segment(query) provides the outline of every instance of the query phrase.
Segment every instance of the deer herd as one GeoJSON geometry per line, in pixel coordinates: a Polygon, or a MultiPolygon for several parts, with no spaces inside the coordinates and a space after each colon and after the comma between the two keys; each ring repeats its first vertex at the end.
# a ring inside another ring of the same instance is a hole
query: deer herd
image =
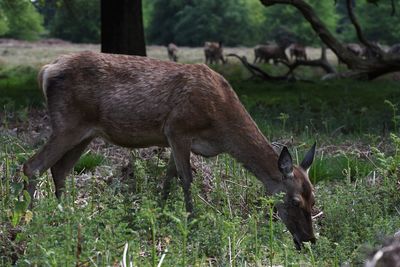
{"type": "MultiPolygon", "coordinates": [[[[286,54],[285,50],[289,48],[290,59],[293,60],[301,60],[299,59],[307,60],[306,47],[298,43],[294,43],[289,46],[284,46],[272,43],[268,43],[264,44],[258,45],[254,48],[254,63],[268,63],[271,59],[275,65],[281,60],[288,62],[289,60],[286,54]]],[[[204,43],[204,48],[205,64],[217,64],[221,62],[224,64],[228,61],[224,58],[223,51],[223,46],[221,41],[217,42],[208,42],[208,41],[204,43]]],[[[178,48],[174,43],[170,43],[167,47],[168,56],[171,61],[177,62],[177,58],[178,48]]]]}
{"type": "MultiPolygon", "coordinates": [[[[289,45],[283,45],[267,42],[264,44],[259,44],[254,47],[254,59],[253,64],[260,63],[267,63],[272,62],[276,64],[280,61],[287,62],[301,60],[307,61],[309,59],[307,55],[306,48],[303,44],[297,43],[293,43],[289,45]],[[290,59],[290,61],[287,55],[288,52],[290,59]]],[[[222,42],[207,42],[204,43],[204,48],[205,64],[211,64],[226,63],[227,59],[224,59],[222,42]]],[[[363,45],[356,43],[347,43],[343,45],[349,52],[361,58],[367,58],[373,56],[369,50],[363,45]]],[[[167,46],[168,56],[170,60],[177,62],[178,47],[173,43],[171,43],[167,46]]],[[[382,49],[390,54],[400,54],[400,44],[395,44],[390,47],[383,47],[378,43],[376,44],[382,48],[382,49]]],[[[339,65],[342,62],[338,61],[339,65]]]]}
{"type": "MultiPolygon", "coordinates": [[[[308,171],[313,161],[316,149],[315,143],[298,166],[294,164],[288,149],[284,146],[278,154],[271,144],[261,132],[242,104],[229,83],[219,74],[204,64],[185,64],[175,63],[178,59],[178,47],[171,43],[168,47],[168,56],[172,62],[158,60],[145,57],[108,54],[87,51],[61,56],[41,69],[38,76],[38,81],[47,105],[52,131],[47,143],[23,165],[23,172],[28,177],[25,187],[34,200],[38,177],[50,168],[55,187],[55,194],[59,199],[64,191],[65,179],[93,139],[99,137],[117,145],[130,148],[140,148],[152,146],[171,147],[171,154],[163,183],[162,200],[167,200],[171,187],[171,183],[174,178],[178,178],[183,189],[186,211],[193,214],[193,201],[191,191],[191,185],[193,178],[189,154],[194,153],[208,158],[224,153],[231,155],[256,177],[263,185],[268,195],[283,193],[283,201],[276,205],[278,215],[292,235],[296,248],[301,249],[303,242],[315,242],[311,212],[315,203],[314,190],[308,175],[308,171]]],[[[255,58],[253,63],[284,60],[288,60],[284,50],[289,49],[291,58],[307,60],[306,48],[298,43],[287,47],[281,47],[275,44],[258,45],[254,50],[255,58]]],[[[223,55],[223,46],[221,42],[206,42],[204,48],[205,62],[210,64],[227,62],[223,55]]]]}

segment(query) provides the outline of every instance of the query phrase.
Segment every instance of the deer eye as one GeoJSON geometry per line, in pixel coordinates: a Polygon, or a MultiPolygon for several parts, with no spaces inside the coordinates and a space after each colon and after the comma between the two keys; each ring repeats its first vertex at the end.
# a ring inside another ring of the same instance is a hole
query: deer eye
{"type": "Polygon", "coordinates": [[[292,199],[292,205],[296,207],[299,207],[300,206],[300,202],[301,202],[299,198],[295,197],[292,199]]]}

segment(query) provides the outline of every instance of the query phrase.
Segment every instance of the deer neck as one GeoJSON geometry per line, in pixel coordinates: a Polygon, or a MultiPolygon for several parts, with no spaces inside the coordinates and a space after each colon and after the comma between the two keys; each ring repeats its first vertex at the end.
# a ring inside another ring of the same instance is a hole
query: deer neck
{"type": "Polygon", "coordinates": [[[245,168],[254,174],[265,186],[269,194],[273,194],[274,192],[279,191],[282,184],[281,179],[282,175],[278,169],[278,156],[271,144],[266,139],[255,124],[252,131],[242,131],[243,134],[239,135],[232,148],[230,154],[238,161],[243,164],[245,168]]]}

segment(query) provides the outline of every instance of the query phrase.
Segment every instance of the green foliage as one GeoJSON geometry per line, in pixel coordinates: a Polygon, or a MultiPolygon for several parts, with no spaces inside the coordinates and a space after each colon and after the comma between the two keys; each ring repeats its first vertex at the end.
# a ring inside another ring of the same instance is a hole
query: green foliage
{"type": "Polygon", "coordinates": [[[100,5],[99,0],[73,0],[71,1],[62,1],[56,11],[54,18],[49,22],[50,34],[55,37],[78,43],[100,43],[100,5]]]}
{"type": "MultiPolygon", "coordinates": [[[[145,11],[144,15],[148,42],[165,45],[172,41],[181,45],[198,46],[209,40],[220,40],[229,45],[254,45],[261,42],[278,40],[284,36],[288,36],[291,40],[310,45],[319,45],[320,40],[308,23],[297,9],[289,5],[277,5],[265,7],[257,1],[236,0],[223,2],[214,0],[200,1],[192,1],[176,0],[172,1],[160,0],[144,0],[145,11]]],[[[400,38],[399,15],[391,16],[391,1],[380,1],[377,6],[368,4],[367,1],[356,1],[355,12],[368,39],[388,44],[396,43],[400,38]]],[[[339,39],[348,42],[357,40],[353,26],[349,21],[344,2],[338,1],[336,8],[333,1],[307,0],[331,32],[337,35],[339,39]]]]}
{"type": "Polygon", "coordinates": [[[30,0],[0,0],[0,36],[10,37],[20,39],[33,40],[38,38],[40,34],[44,31],[42,24],[42,17],[37,11],[30,0]]]}
{"type": "MultiPolygon", "coordinates": [[[[264,35],[265,40],[276,40],[283,37],[281,35],[287,35],[299,42],[311,45],[319,44],[319,39],[309,24],[297,9],[288,5],[278,5],[265,8],[265,15],[263,23],[264,35]]],[[[312,6],[317,14],[332,32],[334,32],[336,25],[338,16],[336,14],[332,1],[307,0],[307,2],[312,6]]]]}
{"type": "Polygon", "coordinates": [[[2,76],[2,79],[0,79],[0,109],[6,108],[13,110],[19,110],[23,107],[30,106],[42,106],[43,102],[42,92],[38,88],[36,77],[37,77],[37,70],[31,67],[17,66],[17,67],[0,69],[0,76],[2,76]]]}
{"type": "MultiPolygon", "coordinates": [[[[33,211],[26,213],[29,219],[17,224],[21,231],[13,244],[25,244],[24,253],[19,255],[18,264],[55,265],[64,264],[73,265],[91,262],[99,266],[110,265],[125,259],[137,266],[156,266],[162,259],[165,266],[182,265],[203,265],[209,263],[226,266],[283,264],[287,266],[309,263],[313,266],[337,266],[346,262],[358,264],[364,256],[363,247],[376,246],[382,238],[393,233],[400,223],[395,206],[400,200],[396,185],[397,177],[393,175],[385,176],[385,180],[377,180],[374,185],[365,177],[358,176],[357,181],[323,182],[316,185],[317,206],[323,210],[325,217],[315,225],[319,237],[316,245],[308,246],[300,253],[295,251],[292,241],[283,224],[272,220],[273,205],[280,198],[264,198],[260,183],[243,172],[240,166],[234,167],[230,158],[222,157],[213,168],[215,176],[214,189],[205,201],[199,198],[202,181],[197,177],[194,182],[193,191],[195,197],[196,219],[189,219],[184,211],[183,192],[176,185],[163,211],[153,199],[157,199],[157,177],[141,178],[139,187],[146,187],[145,191],[134,194],[126,193],[122,195],[116,181],[108,184],[96,179],[92,186],[85,188],[86,204],[77,206],[74,180],[68,178],[65,196],[59,204],[45,181],[39,189],[46,196],[37,202],[33,211]],[[77,258],[78,247],[82,248],[77,258]]],[[[16,211],[6,199],[20,191],[21,187],[17,184],[7,189],[3,182],[2,193],[3,210],[16,211]]],[[[394,156],[383,151],[377,163],[384,173],[392,173],[392,163],[387,164],[383,161],[394,156]]],[[[6,182],[15,172],[18,164],[10,164],[6,182]]],[[[8,149],[5,156],[12,159],[19,151],[15,149],[8,149]]],[[[139,165],[146,166],[145,160],[136,159],[139,165]]],[[[2,264],[7,263],[7,254],[3,253],[2,264]]],[[[393,138],[393,146],[399,148],[400,143],[393,138]]],[[[9,253],[12,247],[8,246],[5,252],[9,253]]],[[[393,158],[399,165],[400,158],[393,158]]],[[[6,233],[15,228],[9,227],[6,233]]]]}
{"type": "MultiPolygon", "coordinates": [[[[154,4],[148,31],[148,38],[150,43],[165,44],[175,42],[181,45],[200,46],[207,40],[222,41],[228,45],[253,45],[260,42],[276,40],[283,34],[291,35],[299,41],[309,44],[316,44],[318,39],[306,20],[292,7],[280,5],[266,8],[260,3],[256,1],[235,0],[222,2],[214,0],[188,2],[181,0],[168,1],[164,0],[154,0],[154,4]]],[[[334,29],[337,18],[332,4],[327,1],[313,1],[311,3],[330,29],[334,29]]]]}
{"type": "Polygon", "coordinates": [[[89,151],[83,155],[81,157],[74,167],[74,171],[78,173],[85,171],[89,172],[92,171],[98,166],[103,163],[104,159],[104,157],[102,155],[93,153],[89,151]]]}
{"type": "Polygon", "coordinates": [[[3,9],[0,9],[0,36],[2,36],[8,32],[9,31],[9,27],[6,14],[5,13],[3,9]]]}
{"type": "MultiPolygon", "coordinates": [[[[150,43],[165,44],[175,42],[181,45],[199,46],[207,40],[221,40],[228,45],[254,45],[261,42],[277,40],[285,35],[296,41],[310,45],[319,45],[320,40],[308,23],[297,9],[289,5],[277,5],[265,7],[257,1],[251,1],[237,0],[224,2],[212,0],[187,2],[183,0],[168,1],[164,0],[147,0],[143,6],[147,7],[150,3],[154,3],[151,9],[146,7],[145,18],[150,43]]],[[[400,31],[399,15],[390,16],[392,9],[390,1],[379,1],[379,5],[373,6],[364,1],[356,1],[355,11],[367,38],[374,41],[378,41],[382,43],[391,44],[398,42],[400,31]]],[[[307,2],[313,7],[316,13],[332,33],[337,35],[339,39],[349,42],[357,40],[353,26],[349,21],[345,3],[338,1],[336,9],[333,1],[308,0],[307,2]]]]}
{"type": "Polygon", "coordinates": [[[256,30],[257,16],[253,17],[252,13],[254,5],[245,0],[235,0],[222,2],[214,0],[197,0],[189,2],[181,0],[168,1],[164,0],[155,0],[148,32],[148,38],[151,43],[162,44],[166,45],[170,42],[175,42],[180,45],[201,46],[206,40],[217,41],[221,41],[227,45],[251,45],[258,41],[259,37],[256,30]]]}
{"type": "MultiPolygon", "coordinates": [[[[400,17],[398,12],[393,16],[391,16],[392,10],[391,1],[357,1],[354,10],[356,15],[363,30],[365,37],[369,40],[381,43],[382,44],[391,45],[399,42],[400,38],[400,17]],[[371,3],[376,3],[376,5],[371,5],[371,3]]],[[[357,40],[356,33],[354,27],[349,21],[347,11],[345,8],[345,3],[339,1],[337,9],[341,18],[338,26],[338,30],[340,33],[340,38],[347,42],[353,42],[357,40]]]]}

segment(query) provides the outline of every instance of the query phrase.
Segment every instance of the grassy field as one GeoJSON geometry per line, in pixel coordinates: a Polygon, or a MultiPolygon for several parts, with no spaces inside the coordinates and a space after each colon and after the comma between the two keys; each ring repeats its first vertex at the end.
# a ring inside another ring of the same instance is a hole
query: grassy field
{"type": "MultiPolygon", "coordinates": [[[[116,266],[131,263],[135,266],[344,266],[361,266],[369,251],[400,229],[400,184],[399,175],[400,153],[399,122],[400,84],[389,77],[372,82],[359,82],[348,80],[322,82],[317,79],[321,72],[308,69],[299,69],[299,74],[310,78],[313,82],[281,83],[268,83],[250,78],[248,73],[232,59],[226,66],[212,66],[227,78],[263,132],[271,141],[287,145],[297,163],[315,140],[318,144],[317,155],[309,176],[315,186],[317,212],[324,212],[313,221],[318,240],[315,245],[307,244],[301,252],[296,251],[290,235],[282,223],[271,219],[275,198],[266,198],[260,182],[226,154],[208,160],[192,155],[192,166],[196,170],[193,187],[195,218],[190,221],[184,211],[183,192],[176,182],[165,209],[160,209],[160,186],[169,155],[169,149],[151,148],[132,151],[113,146],[101,140],[95,140],[76,166],[67,183],[67,192],[61,202],[56,201],[51,174],[47,173],[41,176],[34,209],[28,209],[29,198],[22,191],[23,176],[20,169],[25,160],[44,143],[50,132],[49,124],[42,98],[36,84],[36,73],[39,66],[50,61],[59,54],[88,49],[97,51],[98,45],[48,45],[19,42],[13,45],[0,44],[0,265],[37,266],[116,266]]],[[[201,48],[182,48],[179,57],[188,64],[203,61],[201,48]]],[[[166,60],[165,47],[148,47],[148,55],[166,60]]],[[[252,48],[226,48],[227,52],[235,52],[252,60],[252,48]]],[[[262,66],[272,72],[285,71],[283,66],[262,66]]],[[[319,51],[310,49],[317,57],[319,51]]]]}

